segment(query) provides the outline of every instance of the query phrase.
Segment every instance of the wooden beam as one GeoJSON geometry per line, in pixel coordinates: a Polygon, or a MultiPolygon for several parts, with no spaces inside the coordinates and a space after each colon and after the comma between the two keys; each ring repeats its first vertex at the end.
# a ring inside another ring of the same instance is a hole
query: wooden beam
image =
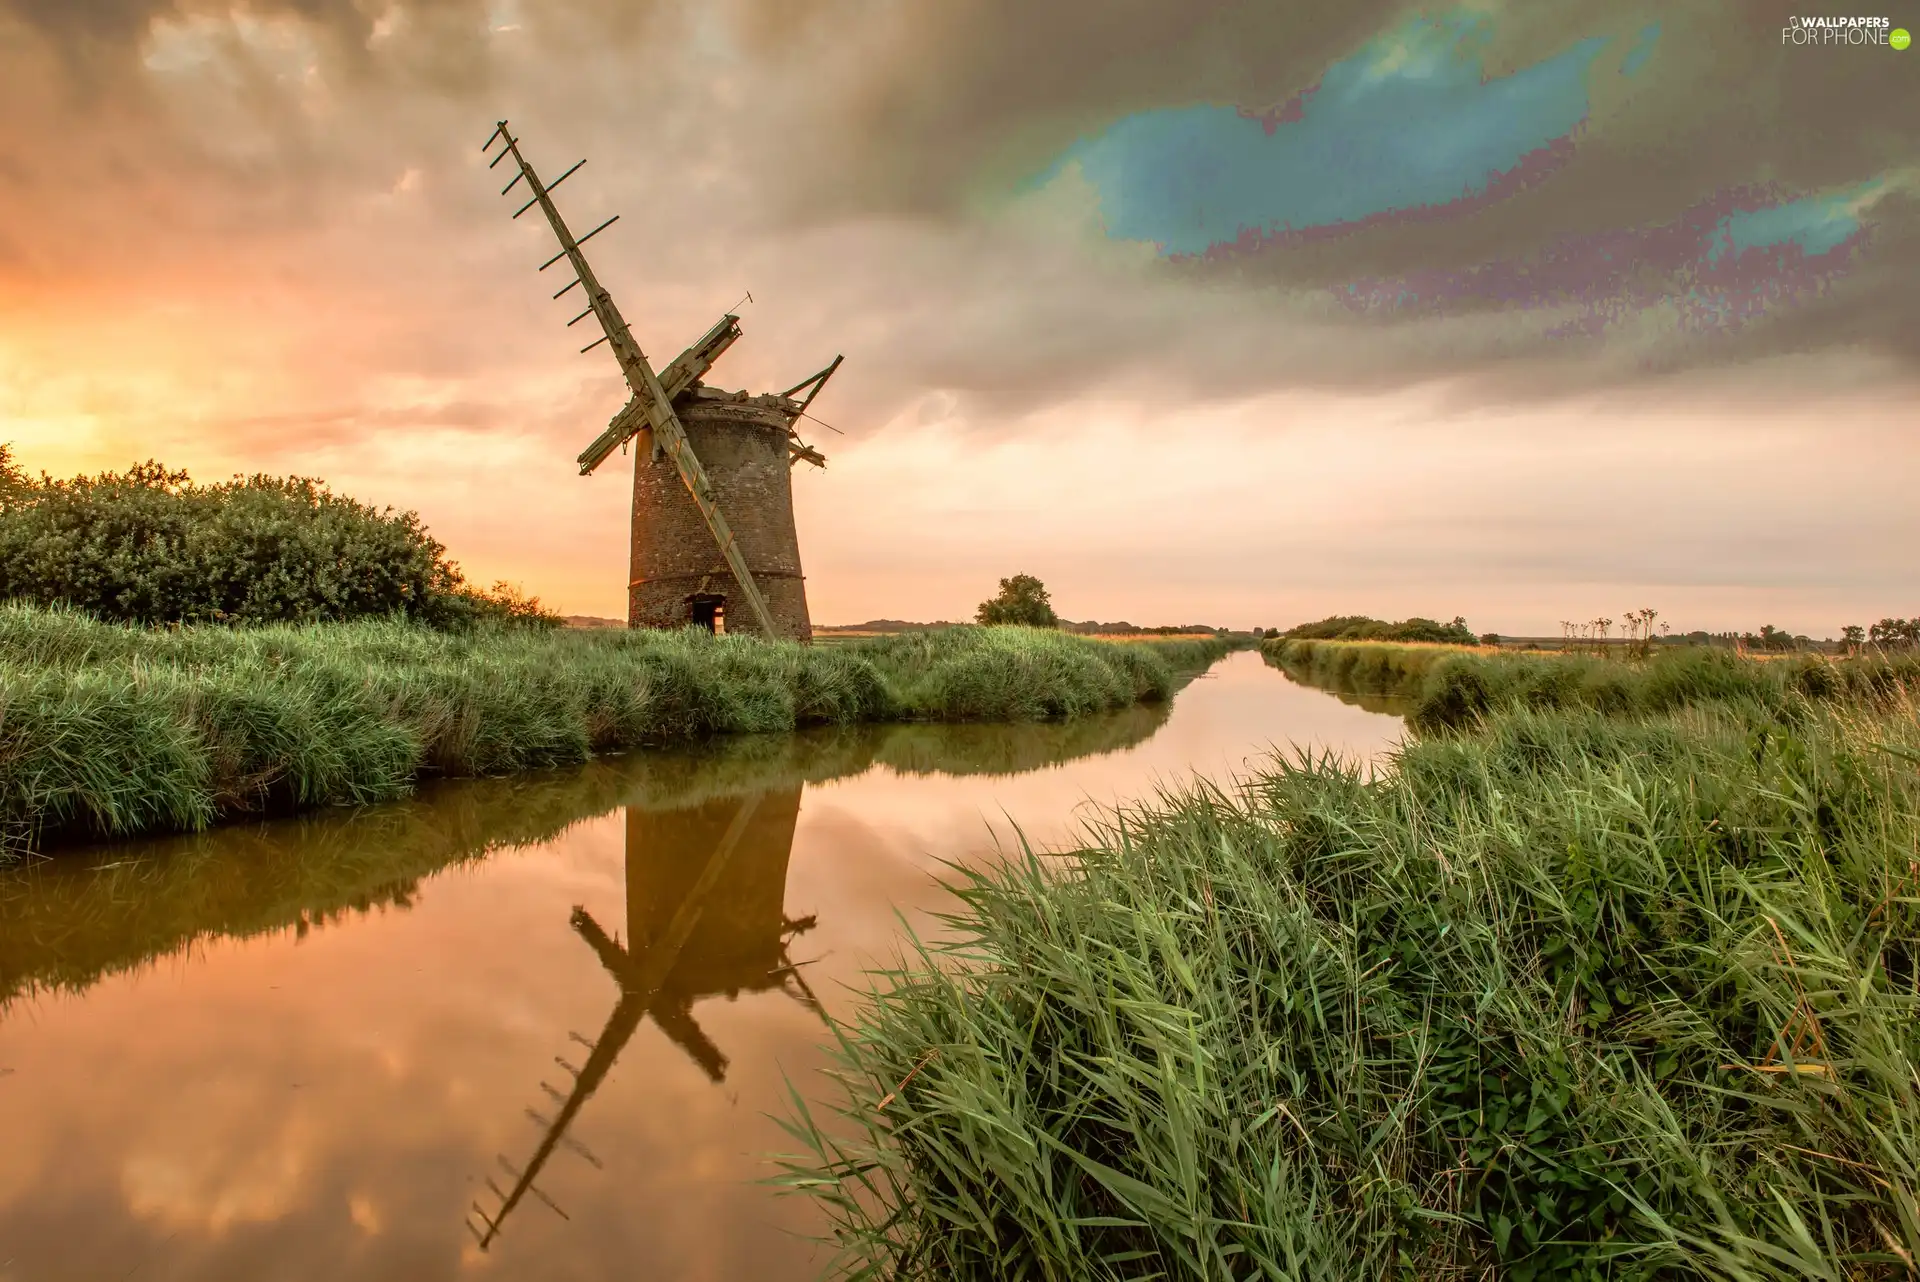
{"type": "MultiPolygon", "coordinates": [[[[660,373],[660,383],[669,397],[674,399],[705,375],[717,360],[741,335],[737,316],[728,314],[660,373]]],[[[645,408],[635,396],[611,421],[608,428],[578,456],[581,475],[589,475],[627,440],[650,427],[645,408]]]]}
{"type": "Polygon", "coordinates": [[[797,413],[803,414],[844,360],[844,355],[836,355],[833,361],[821,371],[797,384],[781,394],[790,399],[802,389],[812,388],[801,402],[797,413]]]}

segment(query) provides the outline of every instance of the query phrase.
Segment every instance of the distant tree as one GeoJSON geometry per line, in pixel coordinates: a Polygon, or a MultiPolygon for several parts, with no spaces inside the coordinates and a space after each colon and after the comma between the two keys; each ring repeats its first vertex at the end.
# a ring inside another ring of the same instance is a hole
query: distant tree
{"type": "Polygon", "coordinates": [[[1331,616],[1317,622],[1297,625],[1282,634],[1291,639],[1314,639],[1431,642],[1473,645],[1478,639],[1460,615],[1447,625],[1418,616],[1394,623],[1363,616],[1331,616]]]}
{"type": "Polygon", "coordinates": [[[6,511],[14,504],[25,499],[32,489],[33,482],[13,461],[10,444],[0,443],[0,512],[6,511]]]}
{"type": "Polygon", "coordinates": [[[1489,632],[1481,635],[1479,639],[1481,644],[1487,646],[1498,646],[1500,642],[1500,636],[1496,633],[1489,632]]]}
{"type": "Polygon", "coordinates": [[[1019,625],[1047,628],[1058,627],[1059,620],[1051,604],[1048,591],[1038,578],[1025,574],[1017,574],[1000,580],[1000,593],[978,606],[976,618],[981,625],[1019,625]]]}

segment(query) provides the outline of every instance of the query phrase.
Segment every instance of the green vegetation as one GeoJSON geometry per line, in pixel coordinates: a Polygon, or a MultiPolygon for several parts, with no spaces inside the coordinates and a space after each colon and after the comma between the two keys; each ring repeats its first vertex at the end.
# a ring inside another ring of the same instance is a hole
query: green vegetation
{"type": "Polygon", "coordinates": [[[827,1207],[855,1276],[940,1279],[1889,1278],[1910,1276],[1920,1244],[1920,725],[1909,668],[1744,661],[1708,653],[1643,666],[1281,641],[1276,659],[1301,672],[1355,671],[1369,663],[1447,709],[1377,773],[1322,757],[1276,762],[1233,793],[1200,787],[1115,817],[1063,866],[1031,858],[967,877],[957,943],[916,949],[840,1039],[837,1100],[818,1116],[797,1099],[787,1181],[827,1207]],[[1477,690],[1472,714],[1446,702],[1462,689],[1477,690]]]}
{"type": "MultiPolygon", "coordinates": [[[[1912,618],[1885,617],[1866,629],[1866,640],[1872,644],[1884,646],[1920,646],[1920,615],[1912,618]]],[[[1860,629],[1855,626],[1842,630],[1850,635],[1849,639],[1857,641],[1860,629]]]]}
{"type": "Polygon", "coordinates": [[[1812,654],[1756,663],[1724,650],[1705,648],[1659,649],[1643,664],[1573,656],[1488,655],[1438,648],[1352,643],[1278,640],[1262,644],[1265,659],[1309,685],[1405,697],[1409,721],[1424,729],[1466,726],[1485,713],[1515,708],[1595,710],[1621,716],[1659,714],[1704,702],[1749,704],[1780,717],[1800,699],[1847,701],[1879,697],[1902,684],[1920,683],[1920,655],[1869,656],[1836,663],[1812,654]]]}
{"type": "Polygon", "coordinates": [[[81,609],[99,619],[150,624],[192,622],[321,622],[396,615],[443,628],[490,620],[556,625],[560,620],[504,583],[485,593],[472,588],[414,514],[378,510],[339,495],[313,479],[256,476],[213,485],[197,484],[186,474],[149,461],[126,471],[65,480],[26,477],[0,445],[0,598],[81,609]]]}
{"type": "Polygon", "coordinates": [[[1016,625],[1041,628],[1055,628],[1060,623],[1050,601],[1049,593],[1040,580],[1031,575],[1018,574],[1001,580],[998,594],[980,605],[977,611],[977,622],[982,625],[1016,625]]]}
{"type": "Polygon", "coordinates": [[[6,512],[15,504],[23,500],[32,490],[34,483],[13,459],[10,444],[0,442],[0,513],[6,512]]]}
{"type": "Polygon", "coordinates": [[[1178,625],[1139,626],[1127,621],[1102,622],[1093,620],[1079,621],[1061,620],[1058,626],[1065,631],[1083,634],[1117,637],[1224,635],[1231,631],[1227,628],[1201,623],[1178,625]]]}
{"type": "Polygon", "coordinates": [[[449,633],[395,620],[261,628],[190,627],[161,632],[99,622],[77,612],[0,604],[0,849],[20,850],[61,839],[195,829],[229,816],[378,801],[403,794],[417,775],[487,775],[584,760],[597,754],[712,735],[884,721],[1016,721],[1067,718],[1167,697],[1182,665],[1205,666],[1227,643],[1115,644],[1020,628],[961,628],[825,649],[699,632],[483,628],[449,633]]]}
{"type": "Polygon", "coordinates": [[[1350,640],[1420,642],[1474,645],[1479,640],[1460,616],[1445,625],[1419,616],[1393,623],[1364,616],[1331,616],[1318,622],[1298,625],[1278,635],[1290,639],[1321,640],[1350,640]]]}
{"type": "Polygon", "coordinates": [[[1083,715],[1146,700],[1164,699],[1173,691],[1174,655],[1190,666],[1203,666],[1226,651],[1223,643],[1116,644],[1079,640],[1042,627],[1000,626],[912,633],[876,638],[850,648],[885,673],[888,691],[908,718],[942,721],[1038,721],[1083,715]]]}

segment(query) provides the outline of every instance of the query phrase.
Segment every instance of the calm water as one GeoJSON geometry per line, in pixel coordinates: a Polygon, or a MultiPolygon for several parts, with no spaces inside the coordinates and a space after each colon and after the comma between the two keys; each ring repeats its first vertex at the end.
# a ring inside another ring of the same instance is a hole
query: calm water
{"type": "Polygon", "coordinates": [[[539,777],[434,786],[415,801],[132,847],[0,877],[0,1282],[82,1279],[798,1279],[818,1276],[810,1207],[767,1190],[765,1153],[791,1147],[769,1114],[783,1111],[784,1073],[803,1087],[821,1062],[822,1013],[846,1014],[863,969],[894,957],[900,917],[924,927],[942,906],[941,863],[990,860],[1015,821],[1037,846],[1069,844],[1087,805],[1136,798],[1200,772],[1223,779],[1289,741],[1367,756],[1398,740],[1398,719],[1293,685],[1250,654],[1236,654],[1187,687],[1172,705],[1061,727],[909,727],[735,741],[698,753],[640,754],[539,777]]]}

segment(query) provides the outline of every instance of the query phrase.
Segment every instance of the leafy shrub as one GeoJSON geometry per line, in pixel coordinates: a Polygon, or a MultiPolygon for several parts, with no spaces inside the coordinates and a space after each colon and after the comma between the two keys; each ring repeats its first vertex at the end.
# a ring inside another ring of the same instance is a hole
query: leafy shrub
{"type": "Polygon", "coordinates": [[[76,608],[102,620],[143,624],[313,622],[396,615],[447,628],[483,621],[554,624],[560,620],[505,583],[485,592],[472,588],[413,512],[382,511],[337,494],[313,478],[254,476],[206,486],[150,460],[126,471],[67,479],[27,478],[0,450],[0,598],[76,608]]]}

